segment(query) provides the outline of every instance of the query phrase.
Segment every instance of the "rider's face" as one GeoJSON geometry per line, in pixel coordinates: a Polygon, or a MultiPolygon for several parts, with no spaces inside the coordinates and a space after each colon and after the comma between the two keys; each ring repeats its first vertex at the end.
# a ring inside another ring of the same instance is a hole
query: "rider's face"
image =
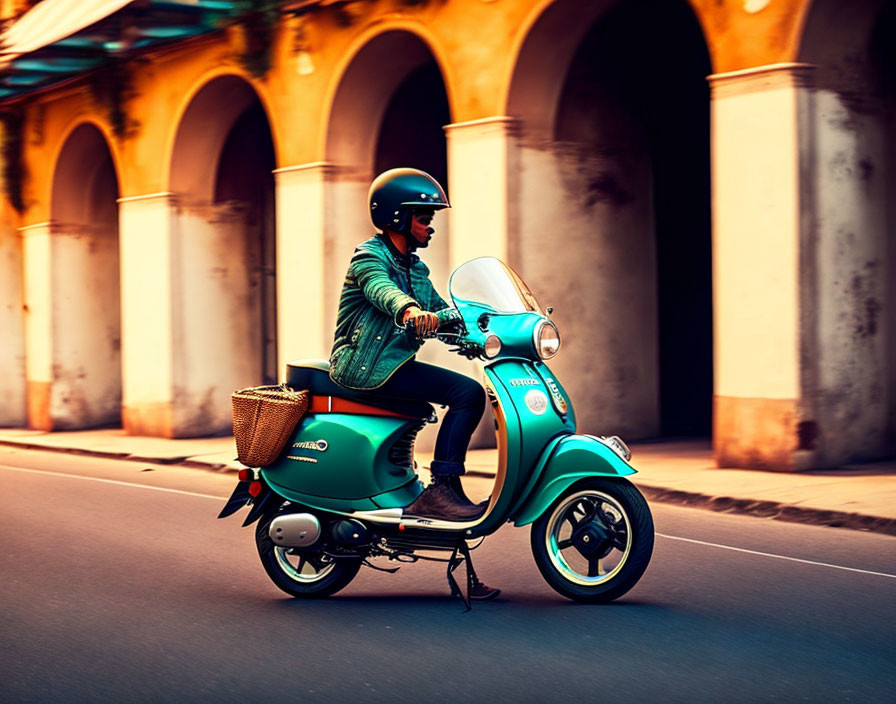
{"type": "Polygon", "coordinates": [[[418,243],[418,248],[427,247],[434,231],[430,226],[433,218],[433,212],[429,211],[420,211],[412,214],[410,228],[411,235],[418,243]]]}

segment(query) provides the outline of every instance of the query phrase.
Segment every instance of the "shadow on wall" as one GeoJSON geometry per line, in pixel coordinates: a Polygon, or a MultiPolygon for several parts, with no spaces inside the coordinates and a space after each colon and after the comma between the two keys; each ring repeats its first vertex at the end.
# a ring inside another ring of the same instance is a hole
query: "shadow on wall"
{"type": "Polygon", "coordinates": [[[565,344],[555,366],[573,396],[583,429],[619,432],[635,438],[663,435],[709,435],[711,428],[712,391],[712,302],[709,158],[709,57],[700,27],[687,3],[644,0],[618,5],[598,19],[582,40],[569,65],[557,107],[551,142],[547,144],[528,134],[523,135],[521,271],[543,303],[554,305],[565,344]]]}

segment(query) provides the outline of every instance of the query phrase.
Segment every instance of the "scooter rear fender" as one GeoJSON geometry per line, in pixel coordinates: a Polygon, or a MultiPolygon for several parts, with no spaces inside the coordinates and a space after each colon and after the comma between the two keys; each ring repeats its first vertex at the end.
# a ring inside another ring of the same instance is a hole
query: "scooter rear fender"
{"type": "Polygon", "coordinates": [[[509,517],[516,526],[523,526],[533,522],[560,496],[575,483],[588,477],[623,477],[633,474],[637,471],[611,449],[592,436],[572,434],[563,437],[545,449],[544,456],[536,465],[537,480],[533,488],[509,517]]]}

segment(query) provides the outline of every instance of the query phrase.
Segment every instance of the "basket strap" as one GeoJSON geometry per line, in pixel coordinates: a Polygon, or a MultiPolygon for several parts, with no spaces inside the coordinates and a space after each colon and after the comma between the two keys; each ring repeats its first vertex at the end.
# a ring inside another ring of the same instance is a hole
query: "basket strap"
{"type": "Polygon", "coordinates": [[[315,395],[311,397],[308,409],[308,413],[324,413],[328,412],[393,417],[407,419],[417,419],[415,417],[348,400],[340,397],[315,395]]]}

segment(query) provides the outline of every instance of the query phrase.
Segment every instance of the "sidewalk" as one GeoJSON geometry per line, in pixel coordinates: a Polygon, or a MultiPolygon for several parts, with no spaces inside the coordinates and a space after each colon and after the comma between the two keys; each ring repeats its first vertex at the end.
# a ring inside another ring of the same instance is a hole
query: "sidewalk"
{"type": "MultiPolygon", "coordinates": [[[[640,472],[631,478],[649,500],[734,513],[821,525],[845,527],[896,535],[896,460],[802,473],[781,473],[715,468],[709,441],[670,441],[658,443],[632,443],[633,464],[640,472]]],[[[154,463],[185,465],[221,471],[234,471],[240,467],[232,437],[173,439],[127,436],[121,429],[108,429],[51,433],[22,429],[0,429],[0,444],[154,463]]],[[[486,496],[497,462],[497,453],[493,448],[468,452],[469,494],[486,496]]],[[[418,453],[419,465],[427,467],[431,457],[418,453]]]]}

